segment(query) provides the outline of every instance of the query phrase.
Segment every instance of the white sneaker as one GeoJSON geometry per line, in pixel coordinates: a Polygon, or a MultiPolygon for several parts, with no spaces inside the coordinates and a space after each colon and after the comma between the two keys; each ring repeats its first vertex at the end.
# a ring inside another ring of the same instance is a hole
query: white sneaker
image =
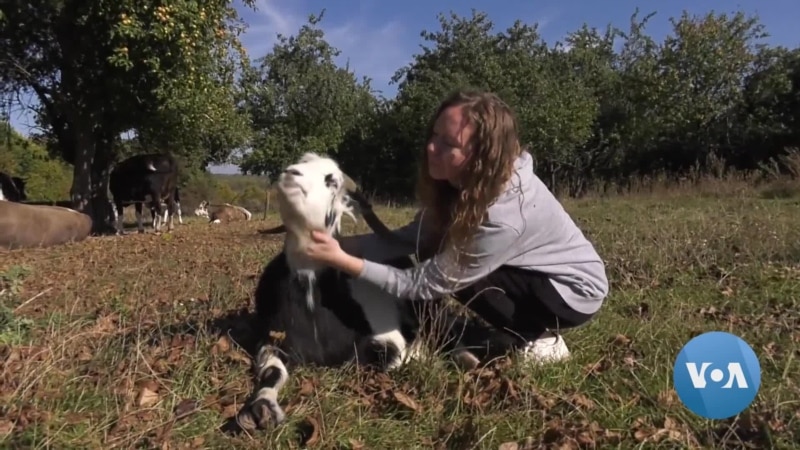
{"type": "Polygon", "coordinates": [[[570,353],[563,338],[560,335],[547,331],[535,341],[530,341],[521,349],[520,353],[523,359],[528,362],[539,363],[550,363],[565,360],[570,357],[570,353]]]}

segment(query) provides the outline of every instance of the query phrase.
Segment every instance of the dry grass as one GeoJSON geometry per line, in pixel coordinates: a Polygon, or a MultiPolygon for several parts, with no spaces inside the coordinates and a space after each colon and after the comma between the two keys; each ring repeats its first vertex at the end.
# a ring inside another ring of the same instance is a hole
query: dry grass
{"type": "MultiPolygon", "coordinates": [[[[218,430],[224,419],[233,415],[250,389],[249,358],[231,339],[244,331],[236,317],[249,308],[257,273],[280,246],[278,238],[255,235],[255,229],[276,225],[276,218],[215,227],[194,219],[171,234],[98,238],[58,248],[5,252],[0,257],[3,293],[0,308],[0,444],[20,448],[295,448],[303,442],[313,448],[497,448],[501,446],[570,448],[617,447],[792,448],[800,438],[800,383],[797,378],[800,342],[800,202],[792,199],[764,199],[754,193],[747,197],[685,196],[595,199],[565,204],[606,259],[613,290],[601,315],[589,325],[565,335],[575,358],[567,364],[525,371],[504,362],[489,372],[462,373],[445,364],[411,364],[388,377],[359,373],[352,369],[295,372],[281,398],[291,418],[285,426],[254,436],[229,437],[218,430]],[[728,330],[750,342],[762,362],[762,387],[755,403],[734,421],[701,420],[681,405],[671,386],[671,369],[679,348],[693,335],[708,330],[728,330]]],[[[411,218],[409,209],[378,209],[386,222],[396,226],[411,218]]]]}

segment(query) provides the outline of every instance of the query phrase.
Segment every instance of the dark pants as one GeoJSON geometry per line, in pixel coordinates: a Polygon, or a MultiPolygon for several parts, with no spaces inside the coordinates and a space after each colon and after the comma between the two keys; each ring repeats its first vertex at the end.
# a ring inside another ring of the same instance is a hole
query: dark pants
{"type": "Polygon", "coordinates": [[[533,341],[549,329],[556,332],[560,329],[572,328],[587,322],[593,315],[578,312],[569,307],[551,283],[547,275],[542,273],[509,266],[502,266],[488,276],[453,295],[460,303],[464,304],[492,326],[527,341],[533,341]]]}

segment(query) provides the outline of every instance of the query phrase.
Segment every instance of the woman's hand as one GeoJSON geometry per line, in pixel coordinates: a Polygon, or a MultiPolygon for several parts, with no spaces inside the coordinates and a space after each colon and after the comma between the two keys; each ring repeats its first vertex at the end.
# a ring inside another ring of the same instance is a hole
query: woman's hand
{"type": "Polygon", "coordinates": [[[331,236],[325,233],[318,231],[312,231],[311,235],[312,243],[308,244],[305,250],[306,255],[313,260],[332,266],[337,267],[336,262],[345,254],[341,248],[339,242],[331,236]]]}
{"type": "Polygon", "coordinates": [[[312,231],[311,236],[312,242],[306,246],[305,253],[309,258],[345,272],[354,277],[357,277],[363,269],[365,263],[362,259],[351,256],[342,250],[339,243],[336,239],[329,235],[319,231],[312,231]]]}

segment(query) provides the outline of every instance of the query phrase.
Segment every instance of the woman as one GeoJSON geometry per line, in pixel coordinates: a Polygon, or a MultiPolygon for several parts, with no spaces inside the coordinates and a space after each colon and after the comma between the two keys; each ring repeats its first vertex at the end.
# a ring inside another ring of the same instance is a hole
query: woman
{"type": "Polygon", "coordinates": [[[363,235],[345,242],[345,248],[365,259],[346,253],[335,239],[321,233],[312,233],[314,242],[306,250],[309,257],[369,282],[396,296],[422,300],[451,295],[498,329],[519,337],[523,355],[537,361],[551,361],[569,357],[569,351],[556,330],[583,325],[599,310],[609,289],[603,261],[554,196],[534,173],[532,156],[520,147],[515,114],[505,103],[491,92],[458,91],[444,100],[430,123],[427,144],[422,155],[417,192],[422,208],[413,222],[395,232],[424,247],[440,243],[439,252],[412,269],[402,270],[374,262],[412,253],[417,249],[383,242],[374,235],[363,235]]]}

